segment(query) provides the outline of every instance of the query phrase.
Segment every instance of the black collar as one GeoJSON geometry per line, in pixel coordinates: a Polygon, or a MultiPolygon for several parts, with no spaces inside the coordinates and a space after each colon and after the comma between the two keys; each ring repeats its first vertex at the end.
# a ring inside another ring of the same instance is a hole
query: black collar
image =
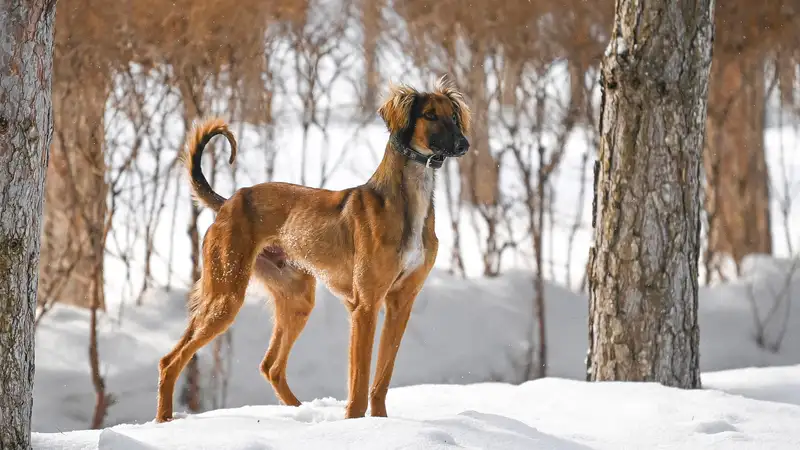
{"type": "Polygon", "coordinates": [[[390,139],[392,148],[408,158],[410,160],[433,169],[438,169],[442,167],[446,158],[445,156],[435,154],[427,155],[423,154],[400,142],[399,138],[393,135],[390,139]]]}

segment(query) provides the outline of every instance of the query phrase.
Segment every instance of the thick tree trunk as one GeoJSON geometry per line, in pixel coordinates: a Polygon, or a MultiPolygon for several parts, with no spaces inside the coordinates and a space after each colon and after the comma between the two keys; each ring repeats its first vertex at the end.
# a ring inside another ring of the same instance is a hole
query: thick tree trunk
{"type": "Polygon", "coordinates": [[[601,145],[595,183],[595,246],[590,253],[590,275],[589,350],[586,376],[591,380],[650,381],[683,388],[700,387],[697,312],[700,211],[700,180],[713,32],[713,0],[639,2],[634,0],[617,0],[614,32],[602,63],[601,145]]]}
{"type": "Polygon", "coordinates": [[[11,0],[0,3],[0,34],[4,43],[0,46],[0,309],[0,436],[0,449],[30,449],[31,420],[34,371],[34,314],[37,298],[39,255],[42,220],[44,181],[52,135],[51,79],[54,32],[55,0],[11,0]]]}
{"type": "MultiPolygon", "coordinates": [[[[39,303],[54,301],[89,308],[96,299],[90,294],[94,289],[96,261],[102,260],[104,249],[100,240],[91,238],[92,230],[102,230],[106,221],[108,191],[103,150],[104,138],[104,114],[108,85],[99,76],[90,81],[83,80],[80,87],[68,83],[55,83],[53,89],[53,105],[55,129],[51,152],[51,161],[48,169],[40,270],[39,303]]],[[[103,290],[103,272],[101,266],[99,308],[105,310],[103,290]]]]}
{"type": "Polygon", "coordinates": [[[705,262],[711,271],[719,270],[724,258],[731,257],[737,268],[744,257],[753,253],[772,253],[772,239],[770,221],[768,174],[763,137],[765,109],[765,82],[763,61],[759,58],[754,61],[743,61],[733,58],[715,58],[710,85],[705,156],[706,192],[706,208],[709,228],[708,251],[705,262]]]}

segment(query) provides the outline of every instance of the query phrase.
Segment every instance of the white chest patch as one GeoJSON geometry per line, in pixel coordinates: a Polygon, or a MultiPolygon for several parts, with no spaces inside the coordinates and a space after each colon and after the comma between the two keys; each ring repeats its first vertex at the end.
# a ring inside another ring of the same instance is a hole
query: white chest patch
{"type": "Polygon", "coordinates": [[[433,169],[421,167],[416,170],[409,170],[405,175],[405,181],[408,188],[408,212],[410,216],[409,224],[411,228],[408,240],[403,251],[402,271],[407,272],[413,271],[424,263],[425,251],[422,236],[430,207],[435,183],[433,169]]]}

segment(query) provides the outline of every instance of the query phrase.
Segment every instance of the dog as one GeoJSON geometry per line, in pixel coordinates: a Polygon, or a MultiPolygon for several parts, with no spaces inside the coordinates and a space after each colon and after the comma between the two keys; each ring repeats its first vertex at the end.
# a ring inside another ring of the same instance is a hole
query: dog
{"type": "Polygon", "coordinates": [[[223,120],[210,118],[194,127],[182,156],[190,178],[194,199],[217,213],[203,240],[203,265],[201,278],[192,289],[189,324],[174,349],[160,360],[156,422],[172,421],[174,385],[193,354],[231,326],[243,303],[249,281],[254,274],[272,296],[274,326],[268,349],[259,369],[284,405],[301,405],[286,381],[286,368],[291,348],[303,329],[314,306],[317,278],[342,300],[350,315],[349,382],[345,418],[364,417],[369,403],[371,416],[387,416],[385,400],[401,340],[408,322],[414,302],[434,264],[438,251],[433,200],[436,172],[449,157],[462,157],[469,149],[470,110],[462,93],[445,76],[436,81],[432,92],[421,92],[407,85],[393,85],[378,111],[390,134],[381,163],[365,185],[335,191],[279,182],[269,182],[238,189],[228,200],[214,191],[201,171],[201,157],[206,144],[218,134],[226,137],[231,148],[230,164],[235,161],[238,144],[223,120]],[[379,307],[384,306],[385,319],[379,345],[374,383],[369,387],[371,358],[379,307]]]}

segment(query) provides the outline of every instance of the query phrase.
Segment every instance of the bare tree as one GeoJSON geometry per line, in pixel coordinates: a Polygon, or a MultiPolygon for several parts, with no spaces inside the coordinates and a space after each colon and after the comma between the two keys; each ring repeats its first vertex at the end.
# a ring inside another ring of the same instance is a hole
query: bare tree
{"type": "Polygon", "coordinates": [[[757,287],[756,279],[746,284],[749,303],[752,315],[754,328],[752,337],[758,347],[773,353],[779,353],[789,326],[789,319],[791,311],[793,292],[800,269],[800,257],[792,255],[791,264],[780,273],[782,279],[776,290],[773,281],[763,284],[760,295],[756,295],[757,287]],[[768,306],[765,313],[762,309],[765,304],[768,306]]]}
{"type": "Polygon", "coordinates": [[[45,176],[52,136],[51,82],[54,30],[55,0],[11,0],[0,3],[0,29],[4,43],[0,47],[0,166],[4,168],[0,181],[0,305],[3,325],[0,329],[0,403],[0,449],[30,449],[34,370],[34,313],[37,303],[38,273],[45,176]]]}
{"type": "Polygon", "coordinates": [[[574,127],[577,115],[574,109],[560,105],[558,100],[547,95],[548,79],[540,75],[548,70],[532,68],[519,73],[517,78],[520,82],[512,104],[510,96],[505,98],[506,113],[500,117],[499,122],[510,138],[505,150],[499,156],[508,153],[514,162],[522,192],[518,201],[525,225],[524,236],[530,237],[530,252],[534,263],[533,280],[534,293],[530,336],[537,345],[526,362],[525,379],[546,377],[547,355],[545,300],[545,260],[544,239],[548,232],[545,218],[554,216],[552,205],[554,193],[550,184],[566,153],[566,142],[574,127]],[[552,144],[545,143],[545,135],[550,135],[555,139],[552,144]]]}
{"type": "Polygon", "coordinates": [[[453,239],[450,256],[449,273],[464,278],[466,275],[462,251],[460,224],[461,215],[463,204],[463,199],[458,191],[454,190],[455,180],[458,176],[451,171],[452,164],[447,164],[444,168],[445,200],[448,210],[448,214],[450,225],[450,231],[453,239]]]}
{"type": "Polygon", "coordinates": [[[651,381],[682,388],[700,388],[699,357],[699,332],[697,319],[700,212],[700,176],[714,28],[712,0],[697,0],[684,2],[617,0],[614,29],[602,63],[599,168],[595,182],[595,245],[590,252],[590,307],[587,376],[590,380],[651,381]]]}

